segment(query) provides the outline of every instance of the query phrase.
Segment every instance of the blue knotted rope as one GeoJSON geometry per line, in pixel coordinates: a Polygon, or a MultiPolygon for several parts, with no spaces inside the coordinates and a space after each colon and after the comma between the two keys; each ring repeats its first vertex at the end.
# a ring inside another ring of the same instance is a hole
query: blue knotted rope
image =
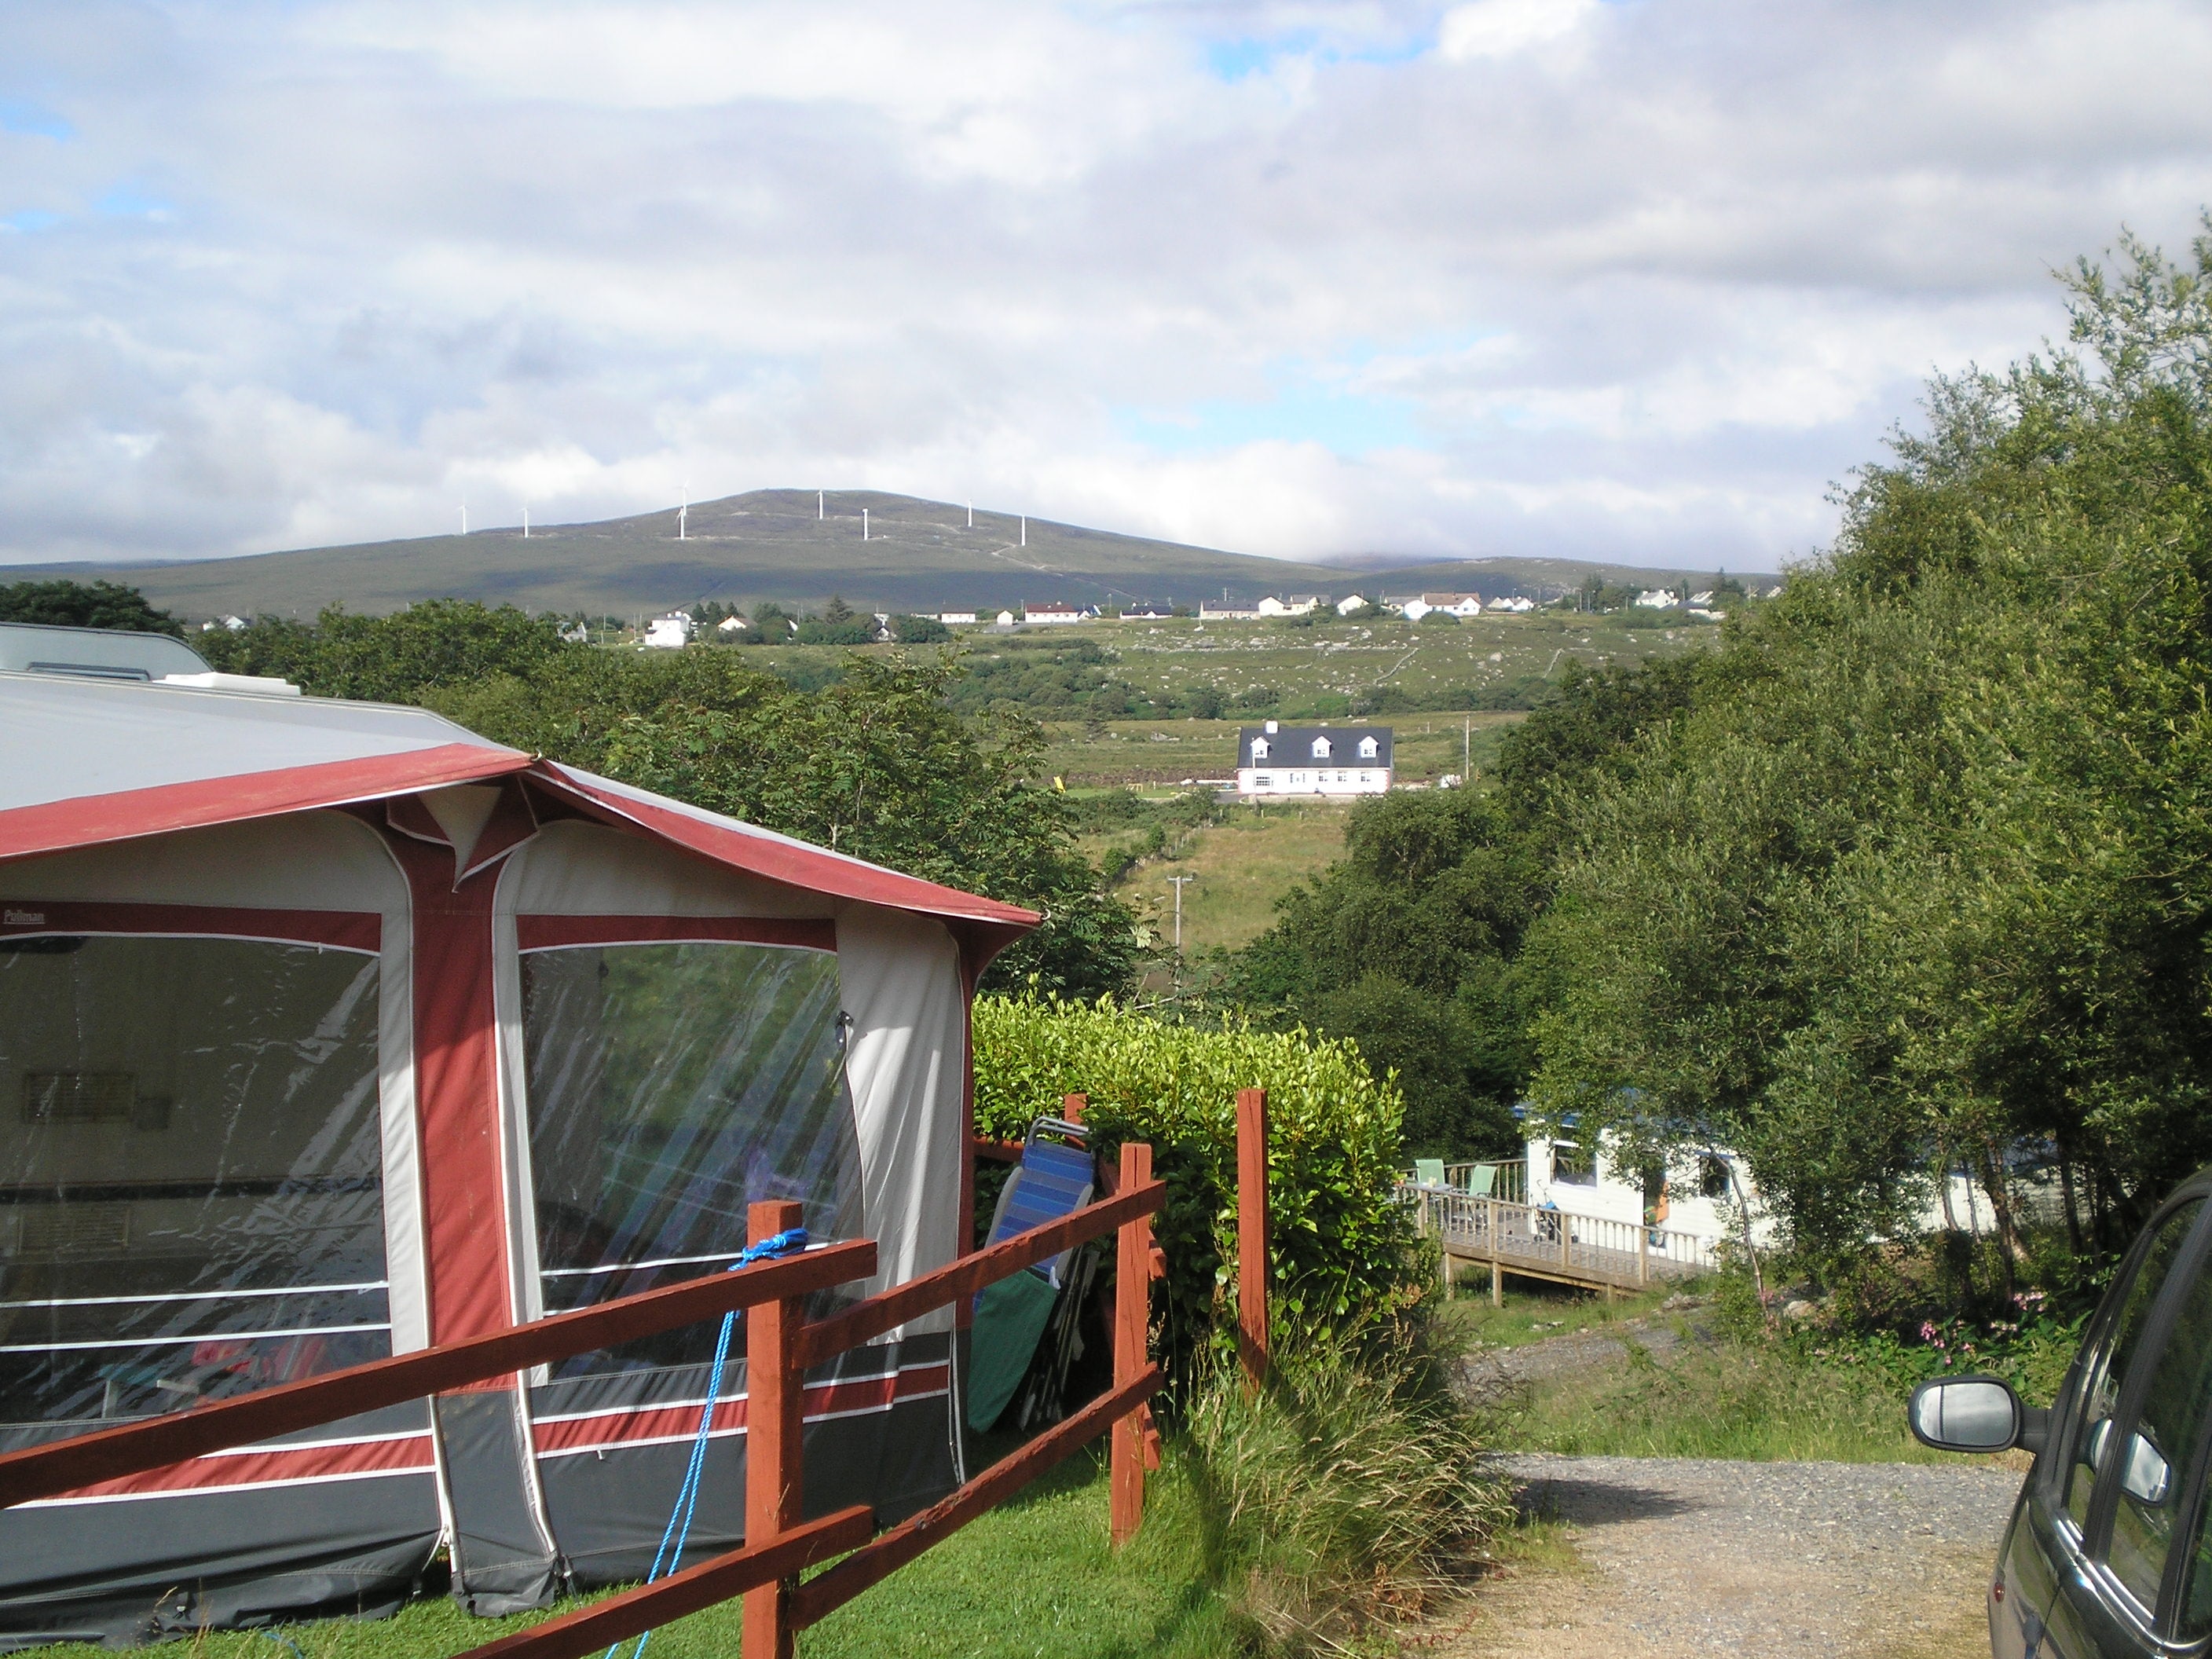
{"type": "MultiPolygon", "coordinates": [[[[646,1582],[651,1583],[663,1576],[664,1561],[668,1573],[677,1571],[695,1516],[715,1407],[737,1315],[734,1310],[723,1316],[711,1365],[706,1396],[685,1473],[672,1515],[646,1582]]],[[[806,1228],[788,1229],[746,1249],[725,1271],[731,1271],[805,1247],[809,1239],[806,1228]]],[[[653,1631],[650,1627],[640,1635],[631,1659],[641,1659],[653,1631]]],[[[604,1659],[614,1659],[622,1644],[619,1640],[608,1649],[604,1659]]]]}

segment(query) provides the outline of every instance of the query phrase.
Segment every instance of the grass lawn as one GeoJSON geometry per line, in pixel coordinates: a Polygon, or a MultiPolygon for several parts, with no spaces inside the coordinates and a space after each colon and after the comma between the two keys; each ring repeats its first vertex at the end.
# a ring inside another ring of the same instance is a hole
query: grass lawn
{"type": "MultiPolygon", "coordinates": [[[[1145,1530],[1118,1555],[1108,1544],[1108,1489],[1102,1455],[1078,1455],[1013,1499],[972,1523],[798,1639],[801,1659],[1206,1659],[1231,1651],[1222,1601],[1202,1575],[1188,1491],[1170,1474],[1154,1481],[1145,1530]]],[[[278,1632],[206,1634],[185,1649],[197,1659],[272,1659],[290,1650],[307,1659],[441,1659],[538,1621],[543,1613],[494,1620],[471,1619],[445,1597],[420,1602],[391,1620],[363,1623],[334,1620],[290,1626],[278,1632]]],[[[647,1651],[655,1659],[734,1659],[740,1647],[740,1607],[734,1601],[655,1632],[647,1651]]],[[[31,1650],[54,1659],[88,1659],[101,1650],[73,1644],[31,1650]]]]}

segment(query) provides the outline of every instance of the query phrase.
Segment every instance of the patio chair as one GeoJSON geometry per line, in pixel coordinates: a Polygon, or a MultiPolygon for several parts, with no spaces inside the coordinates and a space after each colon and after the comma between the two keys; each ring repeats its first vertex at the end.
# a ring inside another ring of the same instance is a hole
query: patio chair
{"type": "Polygon", "coordinates": [[[1439,1158],[1416,1158],[1415,1163],[1415,1184],[1424,1187],[1441,1188],[1446,1185],[1444,1162],[1439,1158]]]}
{"type": "MultiPolygon", "coordinates": [[[[1080,1352],[1074,1316],[1094,1274],[1095,1252],[1073,1249],[987,1286],[977,1297],[970,1352],[967,1413],[969,1426],[981,1433],[997,1423],[1021,1389],[1049,1328],[1058,1334],[1049,1355],[1051,1373],[1024,1400],[1024,1425],[1041,1409],[1048,1411],[1065,1384],[1066,1367],[1080,1352]]],[[[1032,1124],[1024,1139],[1023,1154],[999,1198],[988,1241],[991,1245],[1071,1213],[1089,1203],[1095,1189],[1096,1167],[1082,1127],[1062,1120],[1045,1117],[1032,1124]]]]}

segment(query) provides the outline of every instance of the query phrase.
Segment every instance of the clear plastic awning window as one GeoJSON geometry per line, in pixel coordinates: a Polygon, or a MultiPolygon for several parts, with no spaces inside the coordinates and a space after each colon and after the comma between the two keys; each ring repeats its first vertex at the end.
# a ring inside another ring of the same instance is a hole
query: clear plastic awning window
{"type": "Polygon", "coordinates": [[[377,1087],[378,965],[374,956],[307,945],[204,939],[45,937],[0,943],[0,1437],[7,1428],[161,1413],[386,1355],[390,1352],[377,1087]]]}
{"type": "MultiPolygon", "coordinates": [[[[555,1313],[725,1269],[745,1245],[747,1206],[764,1198],[798,1200],[815,1241],[856,1235],[860,1217],[858,1142],[844,1071],[836,958],[823,951],[737,943],[659,943],[553,948],[523,957],[524,1018],[531,1155],[545,1310],[555,1313]]],[[[556,1374],[568,1376],[698,1363],[712,1353],[714,1326],[689,1328],[568,1362],[556,1374]]]]}

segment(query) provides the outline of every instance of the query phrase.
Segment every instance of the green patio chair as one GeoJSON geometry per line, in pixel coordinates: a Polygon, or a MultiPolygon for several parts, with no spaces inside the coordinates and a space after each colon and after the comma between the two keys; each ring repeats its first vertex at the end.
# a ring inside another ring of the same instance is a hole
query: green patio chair
{"type": "Polygon", "coordinates": [[[1473,1167],[1467,1188],[1469,1196],[1486,1198],[1492,1196],[1498,1166],[1490,1164],[1477,1164],[1473,1167]]]}
{"type": "Polygon", "coordinates": [[[1415,1161],[1415,1181],[1419,1186],[1441,1188],[1445,1185],[1444,1164],[1441,1158],[1419,1158],[1415,1161]]]}

